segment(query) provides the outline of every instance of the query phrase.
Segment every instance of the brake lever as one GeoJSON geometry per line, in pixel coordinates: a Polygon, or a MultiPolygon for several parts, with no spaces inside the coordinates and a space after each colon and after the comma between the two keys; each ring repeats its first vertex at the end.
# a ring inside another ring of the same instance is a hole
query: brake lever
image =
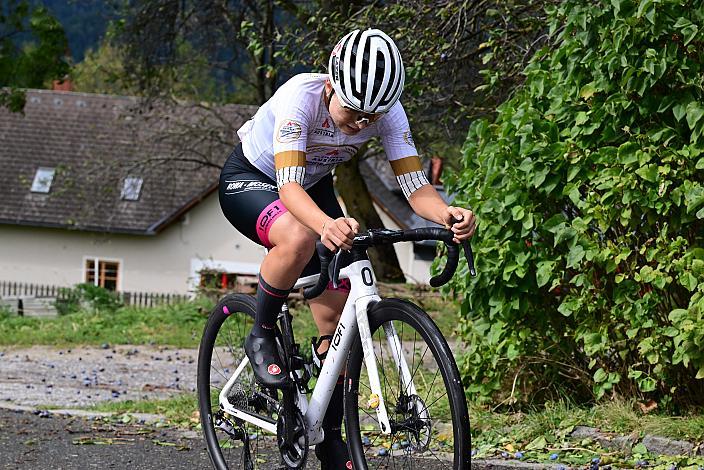
{"type": "Polygon", "coordinates": [[[476,272],[474,264],[474,258],[472,249],[469,240],[462,240],[462,245],[465,256],[467,261],[470,274],[474,277],[476,276],[476,272]]]}
{"type": "Polygon", "coordinates": [[[339,275],[342,263],[342,258],[344,250],[338,249],[334,255],[332,263],[330,267],[330,279],[332,282],[333,288],[339,288],[339,275]]]}
{"type": "MultiPolygon", "coordinates": [[[[468,239],[460,241],[467,261],[470,274],[474,277],[476,276],[476,271],[474,263],[474,258],[472,249],[468,239]]],[[[451,226],[461,221],[453,217],[451,221],[451,226]]]]}

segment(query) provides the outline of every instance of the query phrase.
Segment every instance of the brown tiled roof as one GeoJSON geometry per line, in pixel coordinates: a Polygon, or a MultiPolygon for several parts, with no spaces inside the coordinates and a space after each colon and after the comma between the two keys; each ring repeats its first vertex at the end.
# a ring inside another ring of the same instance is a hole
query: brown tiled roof
{"type": "Polygon", "coordinates": [[[228,105],[216,109],[200,104],[160,104],[147,109],[138,105],[137,98],[29,89],[24,113],[12,113],[0,107],[0,224],[56,227],[103,232],[156,234],[217,188],[218,173],[236,140],[235,130],[256,111],[255,107],[228,105]],[[55,174],[49,195],[29,191],[38,167],[55,167],[55,174]],[[139,200],[130,202],[120,197],[125,176],[142,177],[143,183],[139,200]]]}

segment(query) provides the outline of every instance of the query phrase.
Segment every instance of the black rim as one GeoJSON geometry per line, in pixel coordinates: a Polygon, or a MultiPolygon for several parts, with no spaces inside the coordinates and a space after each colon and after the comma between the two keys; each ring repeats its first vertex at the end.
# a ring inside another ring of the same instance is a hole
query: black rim
{"type": "Polygon", "coordinates": [[[252,462],[256,462],[259,446],[259,429],[245,422],[225,418],[219,410],[217,395],[228,379],[234,365],[238,364],[242,356],[234,350],[238,346],[239,352],[246,334],[248,334],[254,312],[254,298],[240,294],[235,294],[224,297],[214,309],[205,328],[199,351],[198,366],[198,394],[201,423],[209,454],[214,467],[219,469],[236,468],[245,468],[246,453],[250,453],[252,462]],[[221,430],[216,431],[215,419],[224,417],[237,431],[236,436],[244,440],[235,439],[221,430]],[[223,306],[227,306],[229,314],[223,313],[223,306]],[[222,342],[227,345],[224,350],[220,350],[222,342]]]}

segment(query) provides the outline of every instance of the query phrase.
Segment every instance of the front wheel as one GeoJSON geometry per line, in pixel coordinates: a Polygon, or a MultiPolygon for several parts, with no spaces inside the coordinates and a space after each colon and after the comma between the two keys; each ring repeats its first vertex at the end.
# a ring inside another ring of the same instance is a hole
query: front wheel
{"type": "Polygon", "coordinates": [[[261,429],[228,413],[220,403],[219,395],[228,382],[232,380],[226,393],[227,402],[233,407],[229,411],[238,410],[257,417],[262,421],[275,425],[278,418],[278,391],[264,388],[256,383],[251,365],[245,361],[244,342],[252,327],[256,309],[254,298],[241,294],[230,294],[221,299],[211,313],[203,334],[199,349],[197,382],[200,418],[208,452],[214,467],[219,470],[235,469],[256,470],[269,469],[278,464],[279,456],[275,438],[263,435],[261,429]]]}
{"type": "Polygon", "coordinates": [[[349,449],[354,469],[364,470],[368,468],[420,468],[470,470],[470,425],[467,404],[457,366],[446,340],[427,313],[412,303],[396,299],[385,299],[371,306],[368,314],[381,387],[382,397],[391,425],[391,434],[383,434],[376,412],[372,407],[377,400],[373,397],[363,358],[364,354],[359,336],[349,352],[347,379],[345,390],[345,426],[349,449]],[[406,363],[410,383],[396,362],[402,350],[406,363]],[[398,342],[391,336],[395,330],[398,342]]]}

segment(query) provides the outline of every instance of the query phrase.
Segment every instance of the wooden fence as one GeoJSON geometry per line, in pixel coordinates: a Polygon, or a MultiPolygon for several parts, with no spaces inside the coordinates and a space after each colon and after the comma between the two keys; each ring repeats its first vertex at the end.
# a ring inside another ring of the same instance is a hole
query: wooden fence
{"type": "MultiPolygon", "coordinates": [[[[63,300],[68,298],[70,294],[70,288],[47,285],[4,281],[0,281],[0,298],[20,298],[24,297],[43,298],[53,298],[57,300],[63,300]]],[[[189,299],[188,295],[139,292],[119,291],[115,293],[121,301],[126,305],[144,307],[150,307],[163,304],[172,304],[185,301],[189,299]]]]}

